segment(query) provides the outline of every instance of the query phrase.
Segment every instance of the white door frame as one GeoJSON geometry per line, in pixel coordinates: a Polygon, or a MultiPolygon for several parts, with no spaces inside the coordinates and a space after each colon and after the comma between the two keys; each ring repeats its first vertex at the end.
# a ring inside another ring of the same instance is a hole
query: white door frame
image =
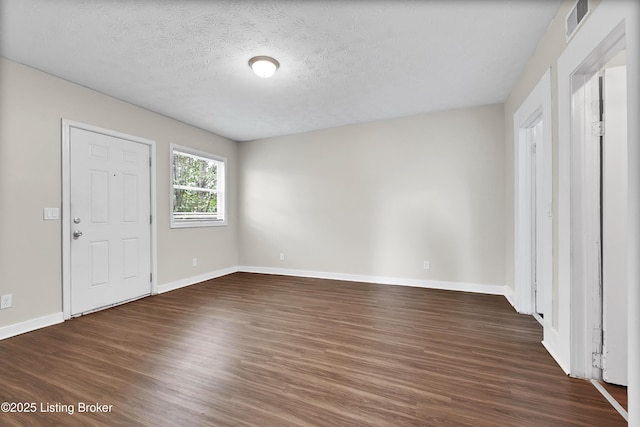
{"type": "Polygon", "coordinates": [[[515,299],[516,308],[519,313],[532,314],[534,310],[534,291],[531,281],[533,269],[537,272],[538,286],[542,287],[544,299],[545,324],[552,325],[553,310],[551,304],[552,266],[552,134],[551,93],[550,71],[547,70],[537,85],[514,115],[514,182],[515,194],[514,242],[515,299]],[[530,188],[531,173],[530,168],[532,155],[527,143],[527,130],[541,119],[543,123],[543,132],[542,143],[536,148],[537,168],[536,179],[537,183],[536,188],[540,197],[537,202],[535,218],[538,229],[536,233],[539,237],[537,244],[541,250],[537,251],[540,256],[536,257],[536,265],[532,265],[532,237],[531,233],[533,221],[530,188]]]}
{"type": "MultiPolygon", "coordinates": [[[[617,52],[624,48],[625,38],[624,26],[622,22],[614,27],[591,49],[580,53],[584,55],[578,63],[578,55],[571,57],[573,51],[568,49],[559,59],[559,85],[560,95],[567,95],[562,91],[567,89],[569,96],[560,98],[558,102],[570,101],[569,116],[566,123],[560,120],[561,154],[569,154],[560,161],[560,199],[570,211],[570,222],[560,222],[560,240],[569,244],[570,253],[561,252],[559,256],[570,255],[569,260],[562,258],[559,265],[560,271],[570,274],[570,371],[573,376],[599,379],[599,374],[591,365],[594,330],[601,327],[601,313],[596,307],[600,300],[599,253],[599,230],[595,230],[594,212],[599,212],[599,198],[595,198],[593,177],[595,173],[594,144],[590,132],[592,98],[590,80],[617,52]]],[[[565,112],[560,103],[560,113],[565,112]]],[[[577,37],[573,43],[581,41],[577,37]]]]}
{"type": "MultiPolygon", "coordinates": [[[[70,152],[71,134],[71,129],[74,128],[98,133],[147,145],[150,147],[150,153],[152,161],[152,165],[156,165],[156,145],[155,141],[130,135],[123,133],[65,119],[62,119],[62,273],[63,295],[63,315],[65,320],[71,318],[71,221],[70,212],[71,192],[70,188],[71,160],[70,152]]],[[[156,168],[151,166],[150,179],[151,192],[150,197],[152,221],[151,228],[151,270],[152,274],[151,287],[151,295],[158,294],[157,283],[157,254],[156,249],[157,245],[156,182],[156,168]]]]}
{"type": "MultiPolygon", "coordinates": [[[[581,377],[589,376],[591,370],[589,353],[592,336],[590,313],[587,307],[593,297],[594,289],[586,286],[585,282],[591,273],[587,256],[576,243],[576,239],[587,234],[585,214],[576,208],[575,202],[587,195],[584,184],[579,180],[585,165],[580,163],[582,154],[579,150],[585,139],[585,126],[575,126],[574,119],[580,115],[574,112],[573,101],[584,95],[584,85],[585,77],[604,66],[617,50],[626,44],[628,54],[627,71],[627,117],[638,117],[640,113],[639,83],[640,75],[640,6],[636,1],[618,2],[604,2],[600,4],[581,29],[574,37],[558,61],[559,172],[558,267],[558,322],[560,337],[559,355],[563,362],[569,365],[571,375],[581,377]]],[[[640,262],[629,262],[629,380],[628,393],[630,426],[640,426],[640,334],[637,326],[640,322],[640,262]]],[[[640,260],[640,148],[638,142],[640,135],[640,128],[637,120],[628,120],[628,195],[628,234],[629,238],[628,255],[630,260],[640,260]]]]}

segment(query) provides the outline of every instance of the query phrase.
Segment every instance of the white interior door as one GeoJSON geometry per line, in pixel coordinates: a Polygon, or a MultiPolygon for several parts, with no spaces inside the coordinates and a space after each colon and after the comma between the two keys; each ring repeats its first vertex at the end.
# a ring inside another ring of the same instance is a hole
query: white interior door
{"type": "Polygon", "coordinates": [[[71,128],[70,141],[70,197],[71,315],[76,315],[150,294],[151,288],[150,162],[150,149],[148,145],[101,133],[77,128],[71,128]]]}
{"type": "Polygon", "coordinates": [[[539,286],[540,279],[543,275],[542,263],[544,258],[543,249],[542,223],[546,214],[544,208],[542,192],[544,186],[542,181],[544,176],[542,169],[543,164],[538,158],[538,147],[543,147],[543,122],[541,118],[526,129],[527,156],[526,154],[527,164],[525,169],[526,189],[529,198],[527,206],[528,206],[527,222],[530,226],[528,230],[531,245],[529,253],[531,257],[530,262],[531,303],[532,313],[544,314],[544,291],[543,286],[539,286]]]}
{"type": "Polygon", "coordinates": [[[534,312],[540,314],[544,314],[544,289],[540,284],[542,275],[543,245],[542,229],[541,225],[546,213],[544,210],[542,193],[543,185],[542,178],[543,180],[542,162],[539,160],[537,147],[542,147],[543,143],[543,122],[541,119],[532,129],[532,141],[533,145],[532,156],[532,219],[532,239],[533,245],[532,249],[533,261],[532,265],[534,296],[534,312]]]}
{"type": "Polygon", "coordinates": [[[603,379],[608,382],[623,385],[627,385],[627,312],[627,151],[626,76],[626,66],[604,69],[603,93],[605,133],[603,137],[602,160],[603,191],[602,196],[602,261],[603,297],[603,379]]]}

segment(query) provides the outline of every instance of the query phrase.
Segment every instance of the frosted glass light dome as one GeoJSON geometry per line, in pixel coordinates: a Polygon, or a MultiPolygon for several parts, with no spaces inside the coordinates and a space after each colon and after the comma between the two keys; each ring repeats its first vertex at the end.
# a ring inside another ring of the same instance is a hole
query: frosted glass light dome
{"type": "Polygon", "coordinates": [[[278,61],[273,58],[266,56],[257,56],[249,59],[249,66],[251,67],[255,74],[262,78],[267,78],[272,76],[279,67],[278,61]]]}

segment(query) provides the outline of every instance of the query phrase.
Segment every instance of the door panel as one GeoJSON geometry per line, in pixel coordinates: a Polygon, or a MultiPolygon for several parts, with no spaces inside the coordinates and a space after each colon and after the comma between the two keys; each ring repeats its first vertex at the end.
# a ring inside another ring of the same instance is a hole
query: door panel
{"type": "Polygon", "coordinates": [[[90,243],[90,286],[94,287],[96,286],[108,284],[109,280],[109,241],[96,241],[90,243]]]}
{"type": "Polygon", "coordinates": [[[129,239],[124,239],[122,243],[123,243],[123,278],[128,279],[134,278],[138,275],[138,271],[137,267],[139,262],[138,257],[139,250],[138,245],[138,239],[134,238],[129,239]]]}
{"type": "Polygon", "coordinates": [[[91,206],[91,214],[90,219],[92,223],[108,223],[108,217],[109,206],[108,197],[108,171],[98,171],[92,170],[90,173],[91,186],[89,194],[91,206]]]}
{"type": "Polygon", "coordinates": [[[122,221],[126,223],[135,223],[138,219],[138,205],[137,200],[139,191],[138,186],[138,177],[134,175],[124,174],[123,177],[122,189],[123,209],[122,221]]]}
{"type": "Polygon", "coordinates": [[[70,136],[71,171],[71,232],[82,233],[71,237],[71,314],[75,315],[149,294],[151,290],[150,170],[149,165],[150,149],[148,145],[96,132],[76,128],[72,128],[70,136]]]}

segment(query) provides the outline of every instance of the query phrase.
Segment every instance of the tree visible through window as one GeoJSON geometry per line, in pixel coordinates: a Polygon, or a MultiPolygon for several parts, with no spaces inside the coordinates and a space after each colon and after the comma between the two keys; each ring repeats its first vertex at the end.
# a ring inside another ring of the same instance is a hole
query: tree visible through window
{"type": "Polygon", "coordinates": [[[183,227],[221,225],[225,224],[224,197],[225,159],[184,147],[172,145],[172,227],[183,227]]]}

